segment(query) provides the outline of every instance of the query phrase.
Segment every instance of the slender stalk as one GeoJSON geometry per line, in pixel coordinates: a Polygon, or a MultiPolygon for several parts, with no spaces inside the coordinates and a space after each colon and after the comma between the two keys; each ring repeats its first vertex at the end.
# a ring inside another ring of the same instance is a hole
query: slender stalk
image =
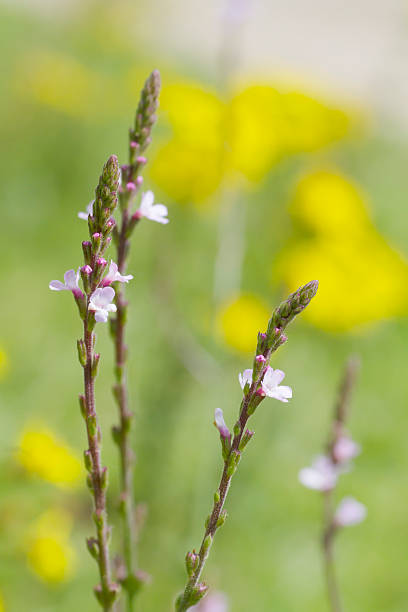
{"type": "Polygon", "coordinates": [[[80,396],[81,412],[85,422],[88,442],[88,448],[84,453],[85,466],[88,472],[87,482],[94,501],[93,519],[96,527],[96,538],[87,538],[88,550],[97,562],[100,576],[100,583],[94,589],[98,601],[105,612],[113,611],[119,591],[119,585],[113,582],[109,554],[110,528],[108,524],[106,492],[108,479],[107,468],[102,466],[101,457],[102,436],[95,405],[95,382],[100,356],[94,350],[96,338],[93,329],[97,321],[106,321],[108,312],[112,308],[107,304],[113,297],[114,291],[110,288],[101,288],[102,276],[107,263],[103,255],[111,240],[110,233],[114,224],[111,214],[117,205],[117,195],[119,176],[119,168],[116,156],[111,156],[105,165],[96,190],[91,212],[88,216],[90,240],[82,242],[85,264],[80,270],[85,294],[76,286],[72,289],[79,308],[80,315],[83,320],[83,338],[77,341],[79,361],[83,368],[84,382],[84,394],[80,396]],[[101,297],[101,291],[105,298],[98,302],[101,297]]]}
{"type": "MultiPolygon", "coordinates": [[[[101,583],[94,589],[105,612],[112,610],[114,603],[111,593],[113,589],[109,556],[109,543],[110,531],[107,518],[106,490],[107,482],[107,469],[102,467],[101,460],[101,432],[98,422],[95,404],[93,365],[95,357],[93,349],[94,337],[88,326],[88,316],[84,322],[84,341],[86,353],[86,362],[84,368],[84,399],[85,419],[89,449],[88,452],[91,460],[90,479],[90,487],[94,500],[95,511],[93,517],[97,532],[97,545],[94,549],[99,569],[101,583]]],[[[95,545],[95,540],[88,540],[88,546],[95,545]]]]}
{"type": "MultiPolygon", "coordinates": [[[[336,576],[334,558],[334,540],[337,533],[337,529],[335,518],[333,495],[334,487],[323,492],[324,504],[324,511],[322,541],[322,550],[327,591],[330,607],[333,612],[342,612],[342,608],[339,588],[336,576]]],[[[352,357],[347,360],[344,372],[339,388],[333,416],[332,430],[329,437],[329,441],[327,447],[329,456],[333,464],[336,465],[340,462],[336,452],[336,445],[343,435],[352,392],[358,372],[359,366],[359,361],[356,357],[352,357]]]]}
{"type": "MultiPolygon", "coordinates": [[[[131,437],[132,413],[129,409],[126,366],[127,358],[126,335],[126,323],[127,305],[124,286],[117,284],[115,298],[117,310],[116,318],[111,321],[111,330],[114,343],[116,383],[112,389],[118,407],[119,425],[113,428],[114,439],[118,446],[120,458],[121,488],[120,497],[120,509],[122,517],[122,549],[124,565],[121,571],[120,581],[126,593],[126,605],[129,612],[134,611],[134,598],[146,578],[144,574],[138,570],[136,543],[137,539],[133,486],[133,474],[134,456],[131,446],[131,437]]],[[[142,184],[141,172],[146,162],[145,158],[141,156],[150,143],[151,130],[156,119],[155,113],[157,108],[160,85],[160,75],[155,70],[146,81],[136,113],[135,123],[129,134],[129,163],[122,167],[122,186],[120,190],[120,217],[118,226],[115,230],[114,236],[117,253],[117,263],[120,274],[125,275],[130,247],[130,237],[140,218],[138,212],[131,214],[131,207],[142,184]]]]}
{"type": "Polygon", "coordinates": [[[322,538],[322,543],[323,559],[328,597],[332,612],[342,612],[339,590],[336,577],[333,550],[335,531],[333,525],[334,515],[332,494],[332,490],[324,492],[324,524],[322,538]]]}
{"type": "Polygon", "coordinates": [[[251,384],[247,383],[244,387],[244,393],[239,412],[239,416],[234,428],[234,434],[232,442],[227,428],[220,430],[224,463],[222,474],[218,488],[214,496],[213,508],[206,522],[204,534],[198,553],[187,553],[186,560],[186,566],[189,577],[183,592],[176,600],[176,612],[183,612],[199,601],[206,593],[208,587],[199,581],[211,548],[216,531],[225,522],[226,516],[224,505],[231,483],[232,478],[237,468],[246,445],[254,434],[246,428],[248,420],[266,396],[261,384],[268,369],[271,356],[287,339],[283,332],[286,327],[309,303],[316,293],[318,285],[317,281],[312,281],[294,293],[274,311],[265,334],[258,334],[258,341],[253,366],[251,384]]]}

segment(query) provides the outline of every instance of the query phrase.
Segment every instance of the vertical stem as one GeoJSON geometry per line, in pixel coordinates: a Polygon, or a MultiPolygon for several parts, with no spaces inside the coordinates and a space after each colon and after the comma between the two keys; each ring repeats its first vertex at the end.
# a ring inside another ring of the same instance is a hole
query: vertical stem
{"type": "MultiPolygon", "coordinates": [[[[114,343],[115,343],[115,368],[116,384],[114,388],[114,393],[119,411],[118,441],[120,457],[121,485],[121,505],[123,537],[123,553],[126,570],[126,577],[133,577],[137,566],[135,545],[136,541],[133,495],[133,480],[132,476],[133,456],[130,440],[132,414],[129,409],[127,388],[126,371],[127,349],[125,342],[125,332],[126,310],[127,304],[122,284],[118,283],[115,301],[117,308],[114,343]]],[[[117,261],[119,272],[124,275],[126,269],[126,257],[129,245],[126,235],[129,217],[128,209],[126,207],[122,212],[121,226],[118,237],[117,250],[117,261]]],[[[127,609],[132,612],[135,592],[129,582],[126,589],[127,609]]]]}
{"type": "Polygon", "coordinates": [[[339,590],[335,570],[333,547],[334,541],[335,530],[333,526],[333,515],[332,490],[324,492],[324,527],[322,539],[323,560],[324,564],[325,575],[327,591],[331,612],[342,612],[339,590]]]}
{"type": "Polygon", "coordinates": [[[86,420],[87,435],[92,464],[91,479],[95,510],[94,519],[97,531],[98,553],[97,561],[99,568],[101,583],[100,585],[104,611],[108,612],[113,609],[111,575],[109,556],[109,529],[107,520],[106,499],[106,468],[102,468],[101,461],[101,433],[95,408],[94,377],[92,373],[93,353],[93,334],[88,328],[88,322],[85,318],[84,325],[84,338],[86,353],[86,363],[84,367],[84,380],[86,420]]]}

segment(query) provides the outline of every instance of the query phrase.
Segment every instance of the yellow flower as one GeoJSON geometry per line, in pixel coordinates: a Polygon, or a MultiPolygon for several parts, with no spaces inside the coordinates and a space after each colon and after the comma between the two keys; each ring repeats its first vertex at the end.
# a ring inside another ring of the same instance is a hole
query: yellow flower
{"type": "Polygon", "coordinates": [[[252,352],[256,349],[257,332],[265,330],[271,313],[261,299],[254,295],[248,294],[242,294],[229,300],[222,305],[217,315],[216,328],[226,344],[240,352],[247,353],[252,352]]]}
{"type": "MultiPolygon", "coordinates": [[[[7,373],[9,368],[9,364],[8,357],[6,353],[3,349],[0,348],[0,380],[4,379],[7,373]]],[[[0,611],[1,612],[1,608],[0,611]]]]}
{"type": "Polygon", "coordinates": [[[22,466],[30,473],[38,475],[45,480],[61,487],[76,487],[82,476],[82,465],[75,453],[71,448],[58,438],[46,427],[27,427],[20,436],[18,444],[17,459],[22,466]]]}
{"type": "Polygon", "coordinates": [[[96,121],[105,120],[107,116],[116,116],[124,112],[123,96],[128,100],[128,104],[134,103],[134,97],[129,90],[126,81],[119,76],[99,73],[89,68],[82,62],[74,57],[55,52],[51,53],[44,51],[32,51],[22,61],[18,67],[14,84],[17,95],[30,99],[41,105],[55,110],[71,117],[96,121]],[[117,92],[122,87],[122,95],[118,97],[117,92]]]}
{"type": "Polygon", "coordinates": [[[408,265],[402,256],[390,246],[373,225],[363,194],[353,183],[338,173],[319,171],[307,175],[299,182],[290,212],[297,228],[298,237],[281,254],[278,264],[278,274],[291,290],[312,278],[317,278],[320,284],[318,294],[305,312],[305,316],[316,326],[329,331],[340,332],[355,329],[369,323],[405,314],[408,307],[408,265]]]}
{"type": "Polygon", "coordinates": [[[52,583],[57,583],[68,579],[72,575],[76,559],[75,552],[70,544],[69,540],[72,524],[72,515],[61,509],[55,508],[49,510],[40,516],[32,527],[28,540],[27,555],[27,561],[31,570],[44,581],[52,583]]]}
{"type": "Polygon", "coordinates": [[[4,604],[4,600],[1,594],[0,595],[0,612],[5,612],[6,609],[4,604]]]}
{"type": "Polygon", "coordinates": [[[162,89],[161,109],[168,122],[171,132],[170,138],[158,152],[151,171],[154,181],[172,197],[179,201],[201,203],[216,191],[224,177],[234,178],[243,177],[249,184],[260,181],[280,158],[298,153],[314,151],[344,137],[350,128],[350,119],[343,111],[328,106],[301,92],[293,91],[282,91],[267,85],[253,85],[234,94],[224,102],[213,92],[205,89],[198,83],[175,83],[162,89]]]}

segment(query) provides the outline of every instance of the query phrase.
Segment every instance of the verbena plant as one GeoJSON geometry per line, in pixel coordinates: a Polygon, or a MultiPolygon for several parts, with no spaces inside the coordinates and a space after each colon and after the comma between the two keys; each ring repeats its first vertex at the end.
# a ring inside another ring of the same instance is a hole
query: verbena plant
{"type": "MultiPolygon", "coordinates": [[[[126,343],[126,324],[128,309],[124,287],[133,277],[126,270],[133,232],[141,219],[145,218],[164,224],[168,223],[167,208],[161,204],[154,204],[154,194],[149,190],[139,198],[143,181],[142,172],[147,160],[143,155],[151,141],[151,131],[155,122],[160,86],[159,72],[155,71],[148,78],[142,91],[133,126],[129,132],[129,152],[127,164],[120,166],[117,157],[112,155],[104,165],[95,193],[95,198],[79,216],[88,222],[89,238],[82,242],[83,266],[65,272],[64,281],[51,281],[50,288],[55,291],[67,290],[73,294],[83,326],[82,337],[77,341],[78,355],[84,378],[84,388],[78,399],[86,428],[88,447],[84,453],[87,481],[94,505],[92,516],[95,527],[95,535],[87,539],[88,550],[98,564],[99,582],[93,589],[101,608],[107,612],[123,603],[129,612],[135,610],[135,597],[147,576],[138,567],[136,550],[135,513],[133,490],[133,455],[131,445],[132,412],[129,406],[126,373],[127,352],[126,343]],[[113,566],[109,545],[111,528],[108,518],[106,496],[109,473],[102,460],[102,434],[96,409],[95,384],[100,356],[96,349],[95,325],[109,320],[114,349],[115,377],[113,392],[118,408],[118,424],[113,429],[113,436],[119,451],[121,481],[119,502],[122,525],[122,542],[121,561],[113,566]],[[115,261],[108,262],[105,255],[112,241],[115,249],[115,261]]],[[[293,396],[291,388],[280,384],[285,376],[283,372],[270,366],[271,355],[287,340],[285,330],[289,323],[306,308],[317,291],[318,281],[311,281],[293,293],[273,311],[266,330],[258,335],[252,367],[238,376],[243,393],[236,422],[231,433],[225,423],[221,409],[215,409],[215,423],[220,435],[222,459],[222,475],[214,496],[212,509],[205,523],[205,530],[199,550],[188,552],[186,556],[187,582],[175,605],[176,611],[181,612],[190,608],[203,598],[208,588],[200,579],[217,530],[226,520],[225,502],[231,482],[246,446],[255,433],[246,426],[260,404],[267,396],[286,402],[293,396]]]]}

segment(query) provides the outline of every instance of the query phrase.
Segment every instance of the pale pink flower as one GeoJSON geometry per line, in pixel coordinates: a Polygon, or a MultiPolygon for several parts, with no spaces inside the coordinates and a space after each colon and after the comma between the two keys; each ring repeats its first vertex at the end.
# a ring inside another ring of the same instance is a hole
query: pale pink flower
{"type": "Polygon", "coordinates": [[[341,527],[350,526],[358,524],[366,518],[367,510],[365,506],[352,497],[345,497],[340,503],[335,513],[334,520],[335,525],[341,527]]]}
{"type": "Polygon", "coordinates": [[[324,455],[320,455],[313,461],[312,466],[301,469],[298,476],[301,483],[306,487],[314,490],[325,491],[329,491],[335,487],[339,473],[339,469],[333,463],[330,458],[324,455]]]}
{"type": "Polygon", "coordinates": [[[92,294],[90,298],[89,306],[89,310],[94,311],[95,313],[95,321],[100,322],[107,322],[109,312],[116,312],[116,305],[111,303],[115,295],[115,290],[111,287],[97,288],[92,294]]]}
{"type": "Polygon", "coordinates": [[[111,283],[116,282],[128,283],[132,278],[133,280],[133,275],[121,275],[119,271],[118,272],[118,267],[116,263],[111,260],[108,272],[100,284],[104,287],[109,286],[111,283]]]}
{"type": "Polygon", "coordinates": [[[168,210],[166,206],[162,204],[154,204],[154,195],[152,191],[147,191],[142,197],[140,208],[138,210],[139,215],[153,221],[163,224],[167,224],[170,220],[167,218],[168,210]]]}
{"type": "Polygon", "coordinates": [[[273,369],[270,367],[268,367],[263,379],[262,384],[262,388],[266,395],[273,398],[277,399],[283,402],[288,402],[288,399],[292,398],[292,391],[291,387],[287,386],[280,386],[279,383],[283,380],[285,376],[284,372],[278,369],[273,369]]]}
{"type": "Polygon", "coordinates": [[[230,437],[230,433],[228,428],[225,422],[222,409],[216,407],[215,412],[215,424],[220,433],[221,437],[225,438],[230,437]]]}
{"type": "Polygon", "coordinates": [[[93,208],[94,200],[92,200],[88,205],[86,209],[86,212],[79,212],[78,215],[79,218],[87,221],[90,214],[91,216],[93,212],[93,208]]]}
{"type": "Polygon", "coordinates": [[[49,288],[54,291],[72,291],[76,297],[77,296],[82,295],[82,291],[80,289],[78,285],[80,274],[79,267],[77,271],[72,269],[67,271],[64,275],[64,283],[58,280],[52,280],[49,284],[49,288]]]}
{"type": "Polygon", "coordinates": [[[337,440],[334,445],[333,450],[333,456],[336,462],[341,463],[347,463],[355,457],[361,452],[361,447],[355,442],[347,435],[341,435],[337,440]]]}
{"type": "Polygon", "coordinates": [[[196,612],[228,612],[229,609],[228,600],[225,594],[221,592],[214,592],[205,597],[196,605],[191,607],[190,610],[196,612]]]}
{"type": "MultiPolygon", "coordinates": [[[[277,369],[275,370],[268,366],[261,385],[260,394],[277,399],[283,402],[288,402],[288,399],[292,397],[292,389],[287,386],[278,386],[285,376],[284,372],[277,369]]],[[[239,381],[242,389],[244,389],[246,384],[252,384],[253,372],[250,368],[243,371],[245,372],[239,374],[239,381]]]]}

